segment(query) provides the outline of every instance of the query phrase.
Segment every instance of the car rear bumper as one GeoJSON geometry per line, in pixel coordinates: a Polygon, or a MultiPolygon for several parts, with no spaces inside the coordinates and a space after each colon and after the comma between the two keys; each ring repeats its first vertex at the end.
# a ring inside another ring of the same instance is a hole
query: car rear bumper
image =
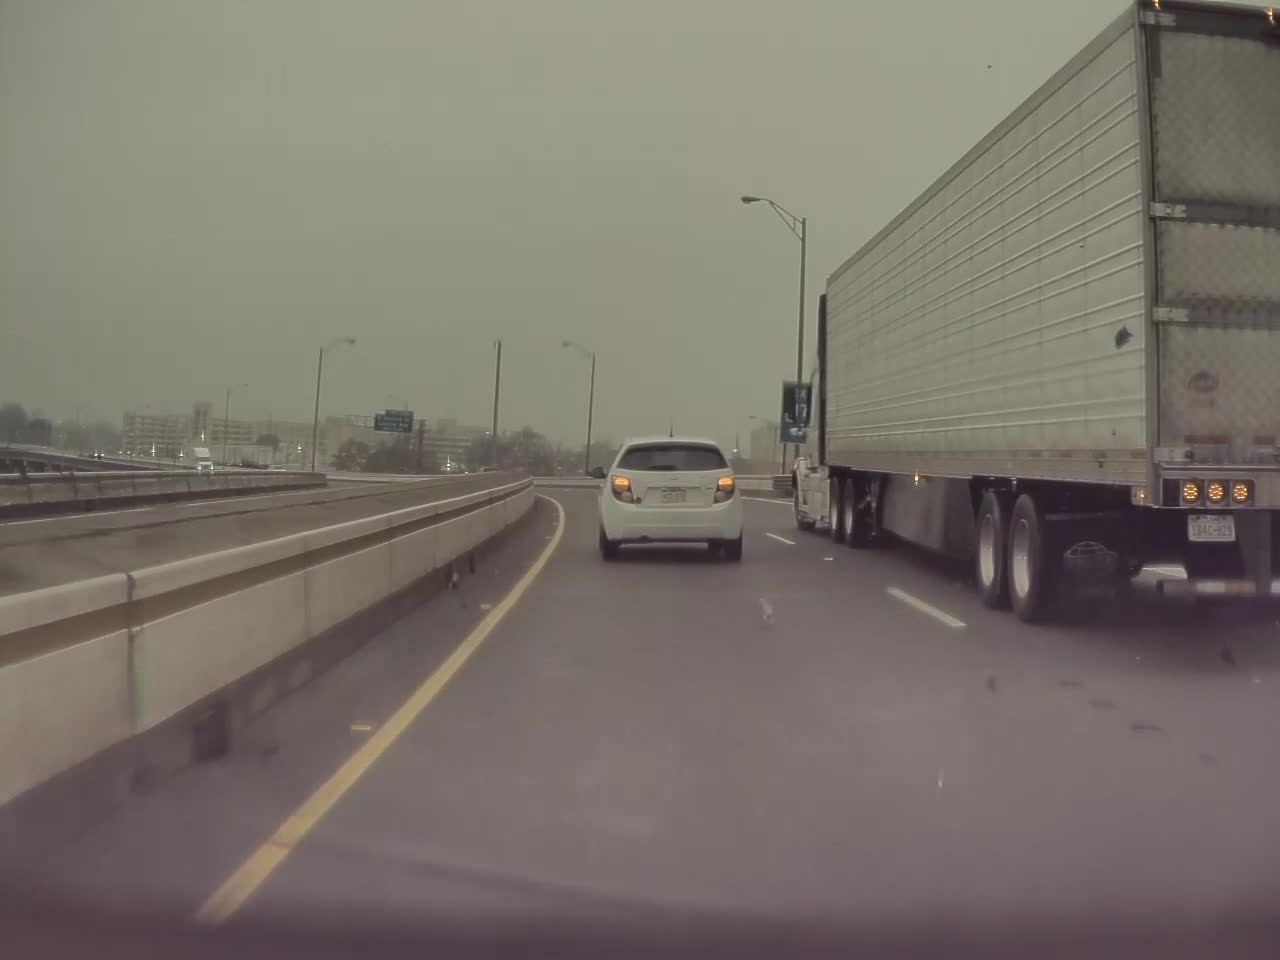
{"type": "Polygon", "coordinates": [[[613,500],[611,494],[607,494],[612,502],[602,502],[602,523],[607,539],[624,543],[647,542],[696,542],[712,540],[734,540],[741,536],[743,524],[743,511],[741,497],[737,496],[725,503],[707,507],[691,507],[667,509],[632,505],[613,500]]]}

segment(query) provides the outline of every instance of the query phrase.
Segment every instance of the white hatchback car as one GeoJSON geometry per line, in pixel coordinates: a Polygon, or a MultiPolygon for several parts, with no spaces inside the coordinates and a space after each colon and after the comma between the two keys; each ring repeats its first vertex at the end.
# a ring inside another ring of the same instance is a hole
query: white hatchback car
{"type": "Polygon", "coordinates": [[[732,562],[742,560],[743,506],[733,473],[721,449],[714,441],[691,438],[663,437],[631,440],[623,444],[609,472],[601,478],[599,548],[604,560],[614,560],[622,543],[703,542],[732,562]]]}

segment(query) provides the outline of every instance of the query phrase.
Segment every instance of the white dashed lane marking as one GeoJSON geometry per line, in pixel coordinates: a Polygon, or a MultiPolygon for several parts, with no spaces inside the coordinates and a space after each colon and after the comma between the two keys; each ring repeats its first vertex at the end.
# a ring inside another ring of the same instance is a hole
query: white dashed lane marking
{"type": "Polygon", "coordinates": [[[895,586],[887,586],[885,591],[890,595],[911,607],[931,617],[949,627],[957,629],[967,627],[965,622],[943,611],[895,586]]]}

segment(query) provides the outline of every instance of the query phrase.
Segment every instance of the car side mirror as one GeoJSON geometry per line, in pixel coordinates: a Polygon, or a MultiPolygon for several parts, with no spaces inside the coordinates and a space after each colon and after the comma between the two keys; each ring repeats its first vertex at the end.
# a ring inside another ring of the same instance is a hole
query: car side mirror
{"type": "Polygon", "coordinates": [[[587,475],[592,478],[599,480],[603,480],[605,477],[605,472],[603,467],[597,466],[590,469],[587,475]]]}

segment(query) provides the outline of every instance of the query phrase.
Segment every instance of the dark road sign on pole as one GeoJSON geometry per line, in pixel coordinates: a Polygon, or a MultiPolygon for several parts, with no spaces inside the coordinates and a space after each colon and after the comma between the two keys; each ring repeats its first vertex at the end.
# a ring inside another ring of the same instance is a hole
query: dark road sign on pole
{"type": "Polygon", "coordinates": [[[783,444],[804,444],[807,438],[807,427],[810,422],[810,384],[793,381],[785,381],[783,385],[780,431],[780,439],[783,444]]]}

